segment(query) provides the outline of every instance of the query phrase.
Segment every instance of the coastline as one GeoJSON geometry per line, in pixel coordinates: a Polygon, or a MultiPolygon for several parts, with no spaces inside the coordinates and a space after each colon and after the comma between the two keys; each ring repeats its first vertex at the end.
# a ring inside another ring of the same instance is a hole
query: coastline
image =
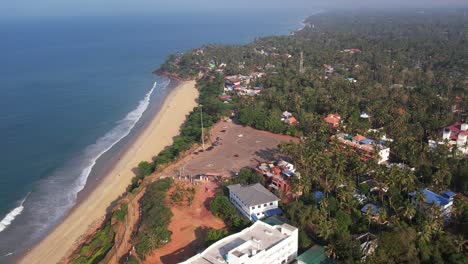
{"type": "Polygon", "coordinates": [[[19,259],[19,263],[56,263],[61,260],[80,237],[92,226],[103,221],[108,206],[125,192],[126,188],[134,176],[132,169],[136,167],[140,161],[149,160],[172,142],[172,138],[178,134],[181,126],[185,120],[188,113],[195,107],[198,96],[198,91],[195,87],[195,81],[178,81],[177,85],[166,97],[160,109],[145,128],[141,132],[129,145],[125,151],[94,189],[90,190],[88,195],[81,200],[61,223],[56,226],[45,238],[19,259]]]}

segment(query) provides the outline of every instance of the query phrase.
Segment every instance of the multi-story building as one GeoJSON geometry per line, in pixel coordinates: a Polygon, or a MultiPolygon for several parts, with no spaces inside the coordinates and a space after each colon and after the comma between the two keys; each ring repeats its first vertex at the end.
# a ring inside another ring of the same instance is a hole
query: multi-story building
{"type": "Polygon", "coordinates": [[[290,225],[286,224],[272,226],[261,221],[257,221],[251,226],[237,233],[224,238],[216,242],[200,253],[187,260],[182,264],[279,264],[292,263],[297,256],[298,244],[298,229],[290,225]]]}
{"type": "Polygon", "coordinates": [[[278,208],[278,204],[279,198],[277,197],[267,189],[258,183],[256,184],[242,186],[238,184],[228,186],[229,192],[230,200],[241,213],[243,215],[249,219],[255,221],[264,217],[269,216],[275,215],[280,213],[280,209],[278,208]]]}
{"type": "Polygon", "coordinates": [[[291,181],[292,177],[300,178],[300,173],[295,171],[295,166],[292,164],[283,160],[278,161],[274,161],[266,163],[261,163],[256,169],[257,172],[263,176],[268,184],[268,188],[274,189],[275,190],[280,191],[286,194],[291,191],[291,181]]]}

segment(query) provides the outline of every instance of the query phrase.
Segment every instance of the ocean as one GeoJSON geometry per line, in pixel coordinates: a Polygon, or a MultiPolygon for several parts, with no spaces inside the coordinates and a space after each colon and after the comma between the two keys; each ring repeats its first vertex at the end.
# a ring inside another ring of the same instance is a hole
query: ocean
{"type": "Polygon", "coordinates": [[[242,12],[242,16],[230,13],[182,14],[143,16],[107,17],[88,17],[0,20],[0,136],[0,263],[8,262],[17,255],[25,251],[46,235],[74,206],[81,195],[93,185],[158,110],[159,106],[172,87],[169,79],[151,74],[169,55],[207,44],[243,44],[262,36],[287,34],[301,27],[301,21],[311,12],[301,11],[242,12]]]}

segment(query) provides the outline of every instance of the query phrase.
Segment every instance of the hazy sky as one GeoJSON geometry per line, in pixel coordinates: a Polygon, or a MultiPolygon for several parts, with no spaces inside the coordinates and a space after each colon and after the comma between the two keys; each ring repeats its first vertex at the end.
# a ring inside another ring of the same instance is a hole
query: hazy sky
{"type": "Polygon", "coordinates": [[[204,10],[211,10],[215,9],[226,12],[227,15],[235,15],[228,10],[237,9],[257,10],[259,8],[268,8],[272,9],[287,8],[304,8],[312,10],[323,8],[332,8],[336,7],[343,8],[353,7],[357,8],[366,7],[435,7],[467,6],[468,0],[0,0],[0,17],[25,17],[48,16],[77,16],[100,15],[116,15],[123,14],[173,12],[177,11],[186,12],[200,12],[204,10]]]}

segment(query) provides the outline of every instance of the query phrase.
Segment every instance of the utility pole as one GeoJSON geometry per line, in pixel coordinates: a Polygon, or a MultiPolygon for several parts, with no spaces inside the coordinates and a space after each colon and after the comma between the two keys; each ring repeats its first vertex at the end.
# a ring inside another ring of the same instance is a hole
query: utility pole
{"type": "Polygon", "coordinates": [[[200,104],[199,107],[200,105],[200,109],[201,125],[201,132],[202,146],[203,152],[205,149],[204,138],[203,123],[202,108],[204,106],[200,104]]]}

